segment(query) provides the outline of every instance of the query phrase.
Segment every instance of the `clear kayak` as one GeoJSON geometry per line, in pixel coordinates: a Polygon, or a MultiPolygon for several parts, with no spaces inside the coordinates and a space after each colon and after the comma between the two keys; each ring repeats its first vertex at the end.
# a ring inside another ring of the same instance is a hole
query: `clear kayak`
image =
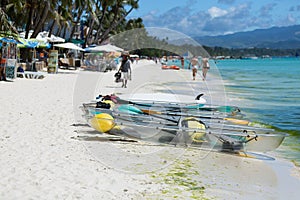
{"type": "Polygon", "coordinates": [[[252,127],[245,124],[236,124],[224,119],[220,117],[214,118],[207,116],[183,115],[184,113],[173,115],[168,115],[171,113],[146,113],[134,106],[130,105],[114,105],[113,108],[96,108],[95,104],[89,103],[82,106],[83,114],[89,125],[99,132],[125,136],[141,140],[176,145],[183,144],[183,145],[199,147],[200,148],[217,149],[221,151],[234,152],[241,152],[250,151],[263,152],[275,150],[282,142],[286,136],[286,134],[276,132],[272,129],[257,127],[252,127]]]}
{"type": "Polygon", "coordinates": [[[184,95],[162,94],[138,94],[118,96],[111,94],[113,95],[99,95],[94,102],[94,103],[98,102],[102,102],[106,100],[110,100],[117,104],[127,104],[139,106],[143,106],[145,108],[149,107],[162,109],[174,111],[188,111],[192,110],[221,112],[224,113],[236,113],[236,114],[240,113],[240,109],[236,106],[226,105],[215,105],[207,104],[205,99],[203,97],[204,94],[199,94],[194,98],[190,96],[184,95]]]}

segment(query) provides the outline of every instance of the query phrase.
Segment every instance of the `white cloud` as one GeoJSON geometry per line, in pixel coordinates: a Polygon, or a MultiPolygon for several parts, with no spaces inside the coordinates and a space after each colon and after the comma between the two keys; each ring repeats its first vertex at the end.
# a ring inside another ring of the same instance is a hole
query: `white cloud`
{"type": "Polygon", "coordinates": [[[295,22],[297,21],[292,14],[288,14],[287,18],[287,22],[291,24],[297,23],[295,22]]]}
{"type": "Polygon", "coordinates": [[[220,9],[221,8],[215,7],[210,7],[212,8],[208,9],[208,12],[212,18],[220,17],[225,15],[229,12],[228,11],[220,9]]]}
{"type": "MultiPolygon", "coordinates": [[[[299,14],[295,12],[292,14],[276,13],[275,10],[279,4],[271,3],[262,5],[258,9],[252,2],[248,2],[228,7],[226,9],[215,6],[212,7],[207,10],[195,9],[192,5],[179,6],[171,8],[168,11],[158,15],[158,13],[154,11],[142,17],[146,26],[165,27],[190,35],[196,36],[205,35],[222,35],[226,33],[230,33],[259,28],[267,28],[275,25],[276,26],[289,25],[296,24],[299,20],[299,14]]],[[[225,0],[221,2],[231,2],[231,0],[225,0]]],[[[195,0],[191,0],[190,4],[195,0]]],[[[297,6],[293,9],[296,10],[297,6]]]]}

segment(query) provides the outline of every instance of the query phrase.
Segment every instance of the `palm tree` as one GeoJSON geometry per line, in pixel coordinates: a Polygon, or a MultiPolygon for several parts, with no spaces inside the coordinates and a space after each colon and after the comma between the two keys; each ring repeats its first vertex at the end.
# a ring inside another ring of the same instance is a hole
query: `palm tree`
{"type": "Polygon", "coordinates": [[[88,23],[89,30],[85,39],[85,44],[89,44],[95,42],[100,44],[108,38],[110,33],[116,33],[120,31],[125,29],[123,28],[119,29],[119,26],[124,26],[126,23],[125,17],[134,9],[138,8],[138,4],[139,0],[118,0],[114,1],[108,0],[97,0],[94,5],[95,5],[94,12],[89,12],[88,23]],[[93,30],[97,30],[96,36],[92,36],[92,35],[93,30]],[[128,5],[130,9],[126,10],[126,8],[128,5]]]}
{"type": "Polygon", "coordinates": [[[138,21],[132,21],[128,24],[125,18],[132,10],[138,8],[138,0],[69,0],[1,0],[0,5],[0,26],[1,30],[12,30],[14,25],[17,29],[26,31],[25,37],[28,38],[30,30],[34,30],[31,36],[32,38],[36,37],[39,32],[45,29],[49,32],[49,37],[55,29],[57,35],[67,37],[66,33],[70,33],[70,37],[73,37],[75,30],[82,18],[84,13],[88,14],[87,23],[89,30],[86,36],[86,43],[90,43],[95,42],[100,43],[107,39],[111,34],[115,34],[124,30],[138,26],[139,27],[142,23],[139,25],[138,21]],[[93,30],[97,30],[97,35],[92,35],[93,30]],[[9,23],[8,21],[12,22],[13,26],[9,23]],[[50,24],[46,28],[45,24],[50,24]]]}
{"type": "Polygon", "coordinates": [[[127,22],[125,21],[125,17],[129,15],[132,11],[133,9],[137,9],[139,0],[126,0],[128,1],[121,0],[117,0],[117,3],[113,6],[111,11],[110,14],[113,15],[113,19],[110,22],[110,26],[97,38],[96,38],[100,43],[108,38],[110,32],[123,22],[123,23],[127,22]],[[130,9],[128,10],[125,9],[125,6],[130,6],[130,9]]]}
{"type": "Polygon", "coordinates": [[[13,35],[17,34],[17,31],[15,27],[9,22],[8,17],[6,13],[7,8],[8,4],[8,0],[2,0],[0,4],[0,34],[3,35],[13,35]]]}

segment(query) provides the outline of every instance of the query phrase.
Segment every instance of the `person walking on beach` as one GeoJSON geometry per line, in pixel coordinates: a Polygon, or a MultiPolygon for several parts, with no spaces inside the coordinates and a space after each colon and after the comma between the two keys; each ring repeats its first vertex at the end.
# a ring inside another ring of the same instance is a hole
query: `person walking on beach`
{"type": "Polygon", "coordinates": [[[5,59],[2,59],[2,55],[0,53],[0,81],[6,81],[5,66],[5,59]]]}
{"type": "Polygon", "coordinates": [[[129,53],[127,52],[123,52],[122,55],[122,60],[121,65],[118,71],[120,72],[120,71],[122,72],[123,82],[122,87],[127,87],[127,81],[130,80],[131,80],[131,69],[130,62],[128,58],[129,57],[129,53]]]}
{"type": "Polygon", "coordinates": [[[181,57],[180,61],[181,59],[181,64],[183,70],[184,68],[184,57],[181,57]]]}
{"type": "Polygon", "coordinates": [[[202,61],[202,71],[203,81],[207,80],[206,79],[206,76],[208,71],[210,67],[208,58],[203,58],[202,61]]]}
{"type": "Polygon", "coordinates": [[[189,70],[190,68],[190,64],[192,67],[192,72],[193,80],[195,80],[197,72],[199,67],[199,63],[197,58],[195,56],[191,61],[189,65],[189,70]]]}

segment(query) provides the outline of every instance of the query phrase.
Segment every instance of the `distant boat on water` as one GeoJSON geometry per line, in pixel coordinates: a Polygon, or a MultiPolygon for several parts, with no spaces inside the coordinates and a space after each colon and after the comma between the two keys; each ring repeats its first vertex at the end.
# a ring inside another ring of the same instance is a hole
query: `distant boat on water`
{"type": "Polygon", "coordinates": [[[254,55],[247,55],[243,57],[242,58],[242,59],[253,60],[258,59],[258,57],[254,55]]]}

